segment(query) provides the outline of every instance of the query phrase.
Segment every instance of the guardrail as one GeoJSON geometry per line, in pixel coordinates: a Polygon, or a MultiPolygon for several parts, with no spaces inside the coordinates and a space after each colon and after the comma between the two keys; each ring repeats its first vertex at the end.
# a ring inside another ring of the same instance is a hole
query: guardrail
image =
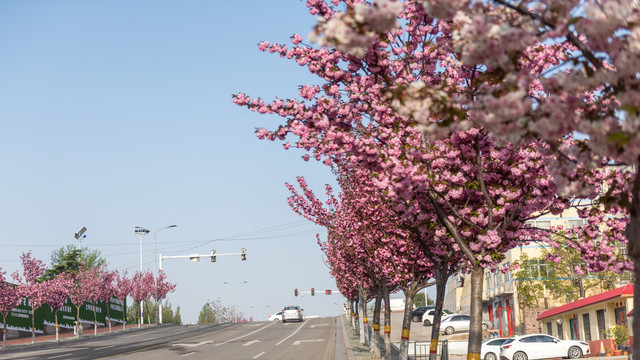
{"type": "MultiPolygon", "coordinates": [[[[466,358],[467,352],[468,342],[464,341],[458,341],[444,340],[438,342],[438,359],[443,360],[461,360],[466,358]]],[[[408,354],[411,359],[428,359],[430,352],[430,342],[424,341],[409,341],[408,354]]],[[[393,344],[399,348],[400,344],[398,341],[393,344]]]]}

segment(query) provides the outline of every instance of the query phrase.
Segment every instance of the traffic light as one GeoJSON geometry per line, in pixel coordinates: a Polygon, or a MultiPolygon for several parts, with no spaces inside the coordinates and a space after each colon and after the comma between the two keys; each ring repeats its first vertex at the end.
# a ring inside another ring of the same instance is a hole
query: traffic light
{"type": "Polygon", "coordinates": [[[297,298],[298,294],[298,289],[294,289],[294,294],[297,298]]]}
{"type": "Polygon", "coordinates": [[[216,255],[216,250],[211,250],[211,262],[216,262],[216,258],[215,253],[216,255]]]}
{"type": "Polygon", "coordinates": [[[243,248],[241,250],[241,260],[245,261],[246,259],[246,250],[247,249],[243,248]]]}
{"type": "Polygon", "coordinates": [[[314,288],[311,288],[311,296],[315,296],[315,292],[314,288]]]}
{"type": "Polygon", "coordinates": [[[325,290],[325,295],[331,295],[332,291],[333,290],[325,290]]]}

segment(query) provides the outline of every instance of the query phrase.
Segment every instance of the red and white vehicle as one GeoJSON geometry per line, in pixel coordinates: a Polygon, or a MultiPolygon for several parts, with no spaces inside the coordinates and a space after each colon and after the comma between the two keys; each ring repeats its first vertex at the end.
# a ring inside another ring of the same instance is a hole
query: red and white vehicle
{"type": "Polygon", "coordinates": [[[294,306],[285,306],[282,312],[282,322],[284,323],[288,321],[292,321],[293,320],[302,322],[303,320],[303,309],[296,305],[294,306]]]}

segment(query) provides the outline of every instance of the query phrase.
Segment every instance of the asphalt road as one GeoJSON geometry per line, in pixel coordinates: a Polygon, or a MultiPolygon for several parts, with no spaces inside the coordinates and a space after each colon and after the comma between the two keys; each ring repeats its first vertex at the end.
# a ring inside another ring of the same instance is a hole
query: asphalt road
{"type": "Polygon", "coordinates": [[[336,343],[336,318],[315,318],[299,323],[260,322],[215,325],[175,326],[162,327],[110,336],[95,338],[90,341],[68,341],[55,344],[45,349],[22,349],[18,352],[0,354],[0,359],[58,359],[62,360],[79,359],[130,359],[143,360],[176,359],[223,359],[228,360],[261,359],[335,360],[336,343]]]}

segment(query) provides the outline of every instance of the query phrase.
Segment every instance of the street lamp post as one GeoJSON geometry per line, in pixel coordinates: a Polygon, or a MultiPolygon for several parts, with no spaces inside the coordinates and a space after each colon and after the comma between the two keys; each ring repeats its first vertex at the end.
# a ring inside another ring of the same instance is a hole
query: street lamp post
{"type": "MultiPolygon", "coordinates": [[[[140,272],[142,275],[143,267],[142,244],[142,236],[147,235],[150,231],[150,230],[137,226],[135,228],[135,234],[139,236],[140,252],[140,272]]],[[[140,302],[140,311],[141,313],[143,307],[143,303],[141,300],[140,302]]],[[[141,325],[142,319],[142,314],[139,319],[139,325],[141,325]]]]}
{"type": "Polygon", "coordinates": [[[154,231],[154,251],[155,273],[154,279],[155,285],[155,290],[156,308],[155,325],[158,325],[158,321],[160,312],[160,305],[159,305],[157,289],[158,283],[158,267],[157,244],[157,233],[162,230],[173,228],[177,227],[177,225],[171,225],[154,231]]]}
{"type": "Polygon", "coordinates": [[[234,322],[237,322],[237,290],[236,292],[237,286],[238,286],[242,284],[248,283],[248,281],[244,281],[242,282],[237,284],[233,284],[226,282],[223,283],[229,285],[233,286],[234,290],[234,322]]]}

